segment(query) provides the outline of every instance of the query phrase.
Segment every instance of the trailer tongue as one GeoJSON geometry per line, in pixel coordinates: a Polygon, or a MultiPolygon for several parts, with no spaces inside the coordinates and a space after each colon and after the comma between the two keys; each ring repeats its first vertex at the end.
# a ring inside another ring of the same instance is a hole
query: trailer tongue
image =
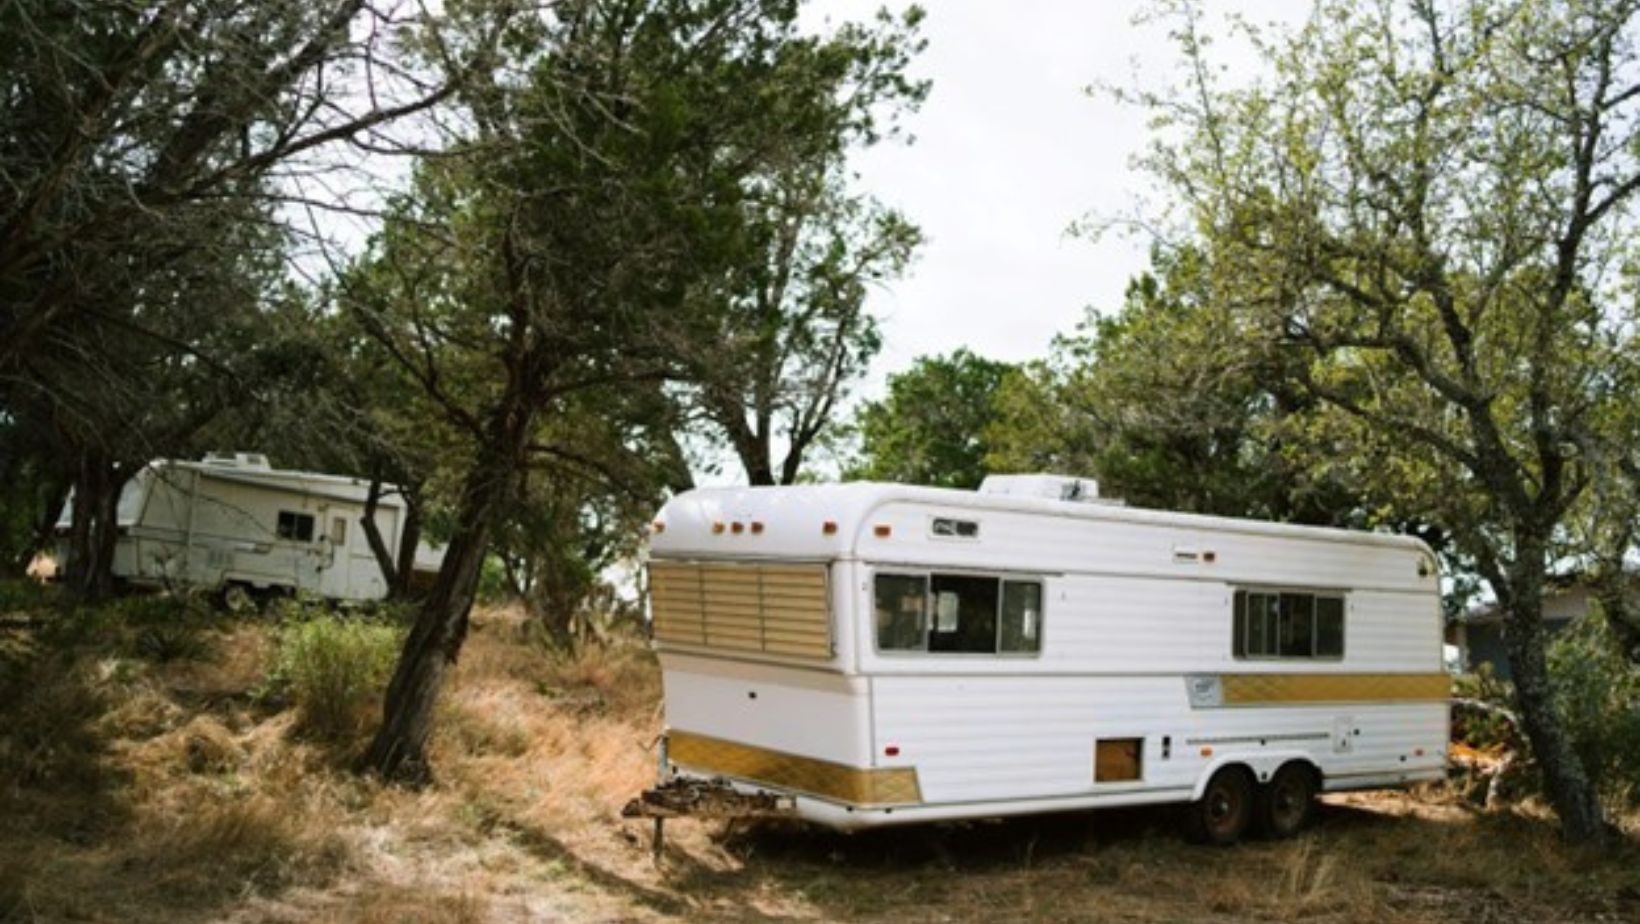
{"type": "Polygon", "coordinates": [[[625,805],[621,813],[624,818],[651,818],[654,822],[652,848],[653,859],[658,864],[662,856],[665,820],[675,818],[724,819],[794,817],[796,807],[794,797],[762,791],[744,792],[735,789],[724,779],[705,780],[677,777],[646,790],[625,805]]]}

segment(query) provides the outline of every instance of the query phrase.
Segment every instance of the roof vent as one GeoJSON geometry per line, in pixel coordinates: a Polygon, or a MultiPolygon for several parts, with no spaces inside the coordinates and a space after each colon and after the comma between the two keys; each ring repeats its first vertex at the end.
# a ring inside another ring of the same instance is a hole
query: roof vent
{"type": "Polygon", "coordinates": [[[260,453],[242,452],[209,452],[203,457],[202,462],[207,465],[217,467],[266,471],[271,471],[271,466],[266,456],[260,453]]]}
{"type": "Polygon", "coordinates": [[[1028,497],[1075,502],[1099,502],[1098,484],[1094,479],[1046,473],[1016,475],[990,475],[985,478],[978,489],[981,493],[1028,497]]]}

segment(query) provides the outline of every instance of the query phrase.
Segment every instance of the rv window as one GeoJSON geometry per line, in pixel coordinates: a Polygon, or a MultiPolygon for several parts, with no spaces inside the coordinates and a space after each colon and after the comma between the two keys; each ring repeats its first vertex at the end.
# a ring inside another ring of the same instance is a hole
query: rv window
{"type": "Polygon", "coordinates": [[[333,518],[330,536],[332,542],[338,546],[345,546],[347,533],[347,520],[343,517],[338,516],[333,518]]]}
{"type": "Polygon", "coordinates": [[[1233,654],[1239,658],[1340,658],[1343,652],[1343,600],[1341,596],[1294,592],[1277,592],[1237,590],[1234,597],[1233,626],[1233,654]]]}
{"type": "Polygon", "coordinates": [[[931,589],[939,602],[939,619],[928,637],[928,651],[939,652],[994,653],[997,645],[998,589],[1000,581],[996,578],[944,575],[932,575],[931,589]]]}
{"type": "Polygon", "coordinates": [[[287,511],[279,511],[277,522],[277,537],[281,539],[307,542],[313,540],[315,520],[312,515],[287,511]]]}
{"type": "Polygon", "coordinates": [[[928,578],[921,576],[878,574],[875,581],[875,616],[877,629],[878,647],[883,650],[923,650],[925,646],[925,614],[928,592],[928,578]]]}
{"type": "Polygon", "coordinates": [[[1341,657],[1343,653],[1344,600],[1339,597],[1318,597],[1316,603],[1316,656],[1321,657],[1341,657]]]}
{"type": "Polygon", "coordinates": [[[979,525],[977,521],[952,519],[948,518],[935,518],[932,522],[931,531],[934,536],[945,537],[970,538],[977,538],[979,534],[979,525]]]}
{"type": "Polygon", "coordinates": [[[1002,652],[1036,652],[1040,650],[1041,640],[1041,585],[1036,582],[1004,581],[998,650],[1002,652]]]}

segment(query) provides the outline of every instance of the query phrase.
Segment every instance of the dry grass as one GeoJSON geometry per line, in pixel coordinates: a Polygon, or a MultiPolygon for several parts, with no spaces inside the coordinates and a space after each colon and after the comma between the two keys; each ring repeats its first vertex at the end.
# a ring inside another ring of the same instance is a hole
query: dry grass
{"type": "Polygon", "coordinates": [[[385,787],[340,770],[332,749],[295,733],[298,715],[252,697],[274,661],[268,626],[245,621],[208,635],[208,656],[145,660],[102,645],[0,663],[0,755],[0,918],[24,921],[442,922],[728,920],[869,921],[1347,921],[1640,920],[1640,848],[1629,842],[1599,856],[1566,850],[1540,808],[1487,816],[1437,792],[1330,797],[1315,831],[1297,840],[1217,850],[1184,844],[1166,812],[1124,811],[843,835],[802,827],[768,825],[725,833],[720,824],[672,824],[665,869],[649,864],[646,827],[617,818],[620,803],[652,780],[659,693],[654,660],[640,645],[622,645],[557,660],[530,643],[517,611],[482,612],[444,699],[433,750],[438,783],[419,792],[385,787]]]}

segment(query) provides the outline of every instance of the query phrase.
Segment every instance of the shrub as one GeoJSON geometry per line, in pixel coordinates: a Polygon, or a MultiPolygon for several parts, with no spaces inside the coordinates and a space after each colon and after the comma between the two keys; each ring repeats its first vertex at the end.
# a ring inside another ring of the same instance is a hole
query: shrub
{"type": "Polygon", "coordinates": [[[288,618],[277,630],[277,653],[274,667],[263,688],[263,697],[295,706],[300,730],[322,739],[340,741],[359,737],[391,675],[403,635],[401,628],[366,617],[312,611],[299,605],[286,610],[288,618]]]}
{"type": "Polygon", "coordinates": [[[23,613],[53,605],[61,598],[57,588],[44,585],[32,579],[9,579],[0,579],[0,616],[23,613]]]}
{"type": "Polygon", "coordinates": [[[1584,763],[1608,803],[1633,805],[1640,800],[1640,667],[1625,657],[1602,613],[1593,610],[1555,638],[1548,651],[1549,680],[1557,709],[1584,763]]]}

